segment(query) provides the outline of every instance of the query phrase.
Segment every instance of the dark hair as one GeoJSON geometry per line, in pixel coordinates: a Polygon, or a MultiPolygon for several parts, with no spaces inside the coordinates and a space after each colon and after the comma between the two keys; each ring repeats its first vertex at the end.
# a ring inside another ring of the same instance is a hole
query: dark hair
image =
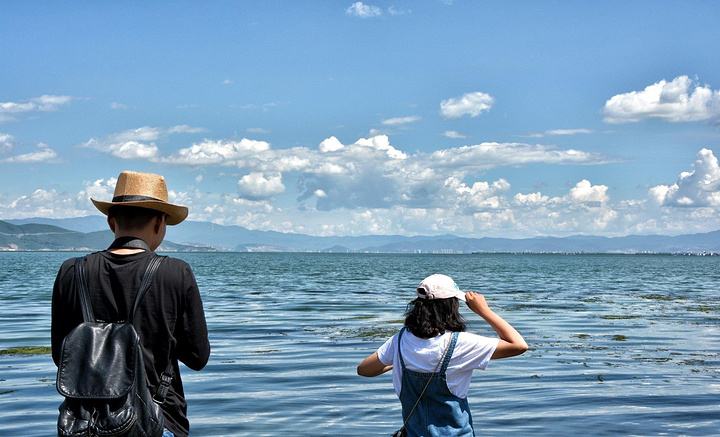
{"type": "Polygon", "coordinates": [[[160,218],[166,214],[161,211],[145,208],[121,205],[111,206],[108,212],[108,218],[114,218],[117,225],[120,229],[127,230],[138,230],[144,228],[147,224],[152,222],[156,218],[160,218]]]}
{"type": "Polygon", "coordinates": [[[442,299],[431,299],[417,298],[409,303],[405,315],[405,320],[404,325],[412,334],[420,338],[431,338],[441,334],[447,331],[460,332],[466,329],[465,321],[459,311],[459,305],[457,297],[442,299]]]}

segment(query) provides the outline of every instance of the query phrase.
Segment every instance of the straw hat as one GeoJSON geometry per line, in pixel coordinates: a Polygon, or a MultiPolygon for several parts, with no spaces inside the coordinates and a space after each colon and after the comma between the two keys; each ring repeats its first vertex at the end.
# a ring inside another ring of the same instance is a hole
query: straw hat
{"type": "Polygon", "coordinates": [[[122,171],[118,177],[114,192],[114,196],[111,202],[102,201],[90,198],[92,202],[99,211],[107,216],[111,207],[117,205],[146,208],[163,212],[168,215],[166,224],[175,225],[185,220],[188,214],[188,207],[168,203],[168,190],[163,176],[155,174],[129,171],[122,171]]]}

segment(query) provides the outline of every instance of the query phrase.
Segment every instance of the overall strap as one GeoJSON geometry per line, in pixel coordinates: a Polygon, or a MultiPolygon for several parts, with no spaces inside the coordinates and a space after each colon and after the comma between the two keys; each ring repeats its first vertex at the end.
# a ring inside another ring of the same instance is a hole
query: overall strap
{"type": "Polygon", "coordinates": [[[405,371],[405,365],[401,350],[401,342],[402,336],[406,329],[404,326],[400,331],[398,335],[397,344],[398,352],[400,360],[402,370],[405,371]]]}
{"type": "Polygon", "coordinates": [[[74,262],[75,278],[76,290],[79,295],[84,322],[96,322],[90,300],[85,271],[86,257],[77,257],[74,262]]]}
{"type": "Polygon", "coordinates": [[[450,343],[445,353],[445,354],[440,371],[441,374],[445,374],[456,345],[459,334],[459,332],[453,332],[450,343]]]}
{"type": "Polygon", "coordinates": [[[128,322],[132,323],[134,319],[134,316],[139,305],[152,283],[152,280],[160,265],[165,258],[165,257],[158,256],[153,254],[143,276],[140,287],[136,294],[135,299],[129,314],[128,315],[128,322]]]}
{"type": "Polygon", "coordinates": [[[131,236],[126,236],[124,237],[120,237],[115,239],[112,244],[108,248],[108,250],[121,248],[138,249],[142,249],[149,252],[151,251],[149,247],[145,241],[137,237],[131,236]]]}

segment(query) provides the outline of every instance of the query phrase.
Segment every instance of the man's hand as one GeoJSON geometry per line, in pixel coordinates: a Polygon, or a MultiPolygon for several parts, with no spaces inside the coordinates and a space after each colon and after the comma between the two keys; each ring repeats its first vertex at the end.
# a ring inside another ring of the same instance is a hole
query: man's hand
{"type": "Polygon", "coordinates": [[[468,291],[465,295],[467,305],[472,311],[481,316],[483,316],[487,314],[491,311],[483,295],[472,291],[468,291]]]}

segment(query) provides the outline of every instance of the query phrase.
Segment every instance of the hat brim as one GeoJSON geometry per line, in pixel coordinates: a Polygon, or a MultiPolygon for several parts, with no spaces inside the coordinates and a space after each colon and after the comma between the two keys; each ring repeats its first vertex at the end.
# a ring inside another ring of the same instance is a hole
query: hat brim
{"type": "Polygon", "coordinates": [[[108,202],[97,200],[91,198],[92,202],[97,209],[105,215],[108,215],[109,211],[112,206],[125,206],[146,208],[162,212],[168,215],[166,225],[177,225],[186,219],[188,215],[188,208],[184,206],[176,205],[166,202],[149,200],[116,202],[108,202]]]}
{"type": "Polygon", "coordinates": [[[466,303],[465,291],[459,290],[455,293],[449,296],[441,297],[434,297],[430,298],[425,295],[422,295],[418,293],[416,288],[416,293],[417,297],[430,300],[439,299],[457,298],[462,301],[466,303]]]}

